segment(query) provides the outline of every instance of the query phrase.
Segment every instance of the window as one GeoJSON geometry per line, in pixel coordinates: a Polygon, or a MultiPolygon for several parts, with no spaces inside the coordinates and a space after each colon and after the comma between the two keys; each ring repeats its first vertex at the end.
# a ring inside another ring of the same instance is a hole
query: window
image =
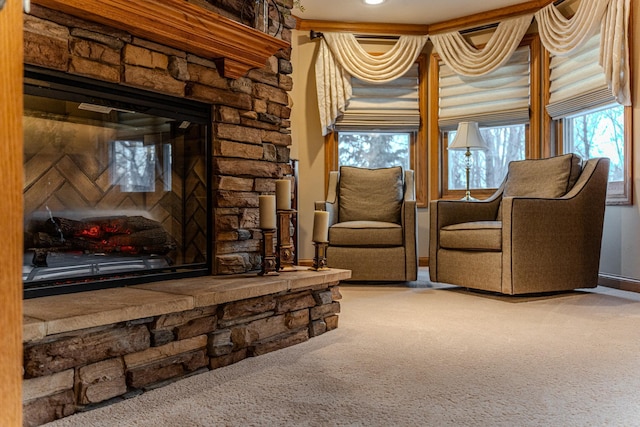
{"type": "Polygon", "coordinates": [[[172,144],[147,144],[143,141],[115,140],[111,142],[111,185],[119,185],[121,192],[156,192],[156,181],[164,191],[171,191],[172,181],[171,169],[172,165],[172,144]]]}
{"type": "Polygon", "coordinates": [[[155,191],[155,145],[144,145],[143,141],[131,141],[117,140],[113,142],[113,169],[112,184],[120,185],[121,192],[148,192],[155,191]]]}
{"type": "Polygon", "coordinates": [[[599,60],[600,33],[597,33],[573,54],[563,57],[551,55],[546,56],[546,84],[549,88],[549,92],[544,94],[548,118],[544,125],[549,127],[544,133],[548,135],[555,133],[557,145],[550,148],[550,152],[564,153],[575,152],[585,159],[596,157],[608,157],[610,161],[609,184],[607,194],[607,203],[611,205],[631,204],[631,126],[631,107],[624,107],[617,103],[605,79],[599,60]]]}
{"type": "Polygon", "coordinates": [[[465,121],[479,122],[480,131],[488,147],[487,151],[472,151],[469,184],[473,197],[483,199],[493,194],[503,181],[510,161],[539,157],[540,150],[538,132],[538,113],[540,106],[539,100],[529,94],[539,92],[540,74],[538,70],[538,55],[534,53],[539,47],[539,40],[534,37],[527,37],[506,63],[492,72],[480,77],[466,77],[458,75],[441,61],[436,52],[432,55],[430,67],[430,91],[438,94],[438,104],[431,108],[431,122],[439,124],[431,129],[431,176],[430,199],[445,198],[463,198],[466,187],[465,151],[447,150],[456,133],[457,123],[465,121]]]}
{"type": "Polygon", "coordinates": [[[339,166],[345,165],[369,168],[383,168],[400,165],[405,169],[410,169],[410,153],[411,141],[415,133],[411,132],[338,132],[338,162],[339,166]]]}
{"type": "MultiPolygon", "coordinates": [[[[469,181],[470,189],[493,189],[500,186],[507,172],[509,161],[525,159],[526,125],[513,125],[483,128],[479,130],[489,149],[485,151],[473,151],[471,156],[472,162],[469,181]]],[[[448,168],[448,190],[462,190],[466,188],[465,151],[449,150],[447,162],[448,168]]],[[[449,131],[447,137],[448,141],[452,141],[457,131],[449,131]]]]}
{"type": "Polygon", "coordinates": [[[584,159],[599,157],[608,157],[610,161],[609,182],[607,198],[609,204],[623,204],[630,203],[630,193],[627,185],[628,179],[628,146],[625,142],[625,107],[618,104],[614,104],[599,108],[593,109],[566,117],[562,121],[562,147],[564,152],[573,152],[578,154],[584,159]]]}

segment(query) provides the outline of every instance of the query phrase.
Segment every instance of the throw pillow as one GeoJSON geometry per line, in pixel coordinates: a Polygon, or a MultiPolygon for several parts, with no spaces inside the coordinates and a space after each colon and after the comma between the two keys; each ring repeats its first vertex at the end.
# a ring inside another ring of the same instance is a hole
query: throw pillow
{"type": "Polygon", "coordinates": [[[581,167],[581,158],[575,154],[568,154],[544,159],[533,159],[510,162],[503,197],[514,196],[522,196],[546,198],[560,197],[567,193],[574,185],[580,173],[581,167]]]}
{"type": "Polygon", "coordinates": [[[365,220],[397,223],[401,223],[401,208],[403,196],[403,171],[401,166],[388,168],[372,169],[343,166],[340,169],[339,194],[340,203],[338,215],[340,222],[365,220]]]}
{"type": "MultiPolygon", "coordinates": [[[[576,182],[581,172],[581,157],[572,153],[544,159],[530,159],[510,162],[506,181],[502,197],[517,197],[556,198],[564,195],[571,189],[576,182]]],[[[501,205],[496,218],[501,219],[501,205]]]]}

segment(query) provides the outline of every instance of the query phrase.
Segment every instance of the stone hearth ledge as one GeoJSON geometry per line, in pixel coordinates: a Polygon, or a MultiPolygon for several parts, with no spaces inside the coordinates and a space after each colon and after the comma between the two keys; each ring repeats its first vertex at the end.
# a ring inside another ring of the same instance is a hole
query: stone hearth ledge
{"type": "Polygon", "coordinates": [[[259,276],[255,274],[249,274],[222,276],[210,276],[155,282],[146,284],[30,299],[23,301],[23,343],[44,338],[45,336],[112,324],[120,322],[155,316],[283,292],[318,286],[349,279],[352,275],[350,270],[333,269],[322,271],[311,271],[306,267],[296,267],[296,271],[284,272],[277,276],[259,276]]]}

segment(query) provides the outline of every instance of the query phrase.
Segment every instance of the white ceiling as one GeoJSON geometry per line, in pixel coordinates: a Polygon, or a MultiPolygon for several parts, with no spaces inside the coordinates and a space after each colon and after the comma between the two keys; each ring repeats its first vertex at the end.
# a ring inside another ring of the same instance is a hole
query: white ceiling
{"type": "Polygon", "coordinates": [[[304,12],[294,8],[293,14],[303,19],[349,22],[366,22],[412,24],[432,24],[504,7],[525,2],[525,0],[386,0],[383,4],[373,6],[365,5],[363,0],[301,0],[304,12]]]}

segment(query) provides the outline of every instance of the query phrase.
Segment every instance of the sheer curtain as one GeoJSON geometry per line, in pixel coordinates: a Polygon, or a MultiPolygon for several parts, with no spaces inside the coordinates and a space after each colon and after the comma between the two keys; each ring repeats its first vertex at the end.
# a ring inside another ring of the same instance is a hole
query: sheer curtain
{"type": "Polygon", "coordinates": [[[602,65],[607,82],[611,88],[613,95],[621,105],[631,106],[629,39],[629,32],[630,0],[610,0],[601,29],[601,39],[599,63],[602,65]]]}
{"type": "Polygon", "coordinates": [[[344,69],[334,58],[324,40],[321,40],[315,66],[317,93],[317,97],[322,134],[323,136],[329,133],[338,116],[344,113],[347,104],[352,95],[351,77],[344,69]]]}

